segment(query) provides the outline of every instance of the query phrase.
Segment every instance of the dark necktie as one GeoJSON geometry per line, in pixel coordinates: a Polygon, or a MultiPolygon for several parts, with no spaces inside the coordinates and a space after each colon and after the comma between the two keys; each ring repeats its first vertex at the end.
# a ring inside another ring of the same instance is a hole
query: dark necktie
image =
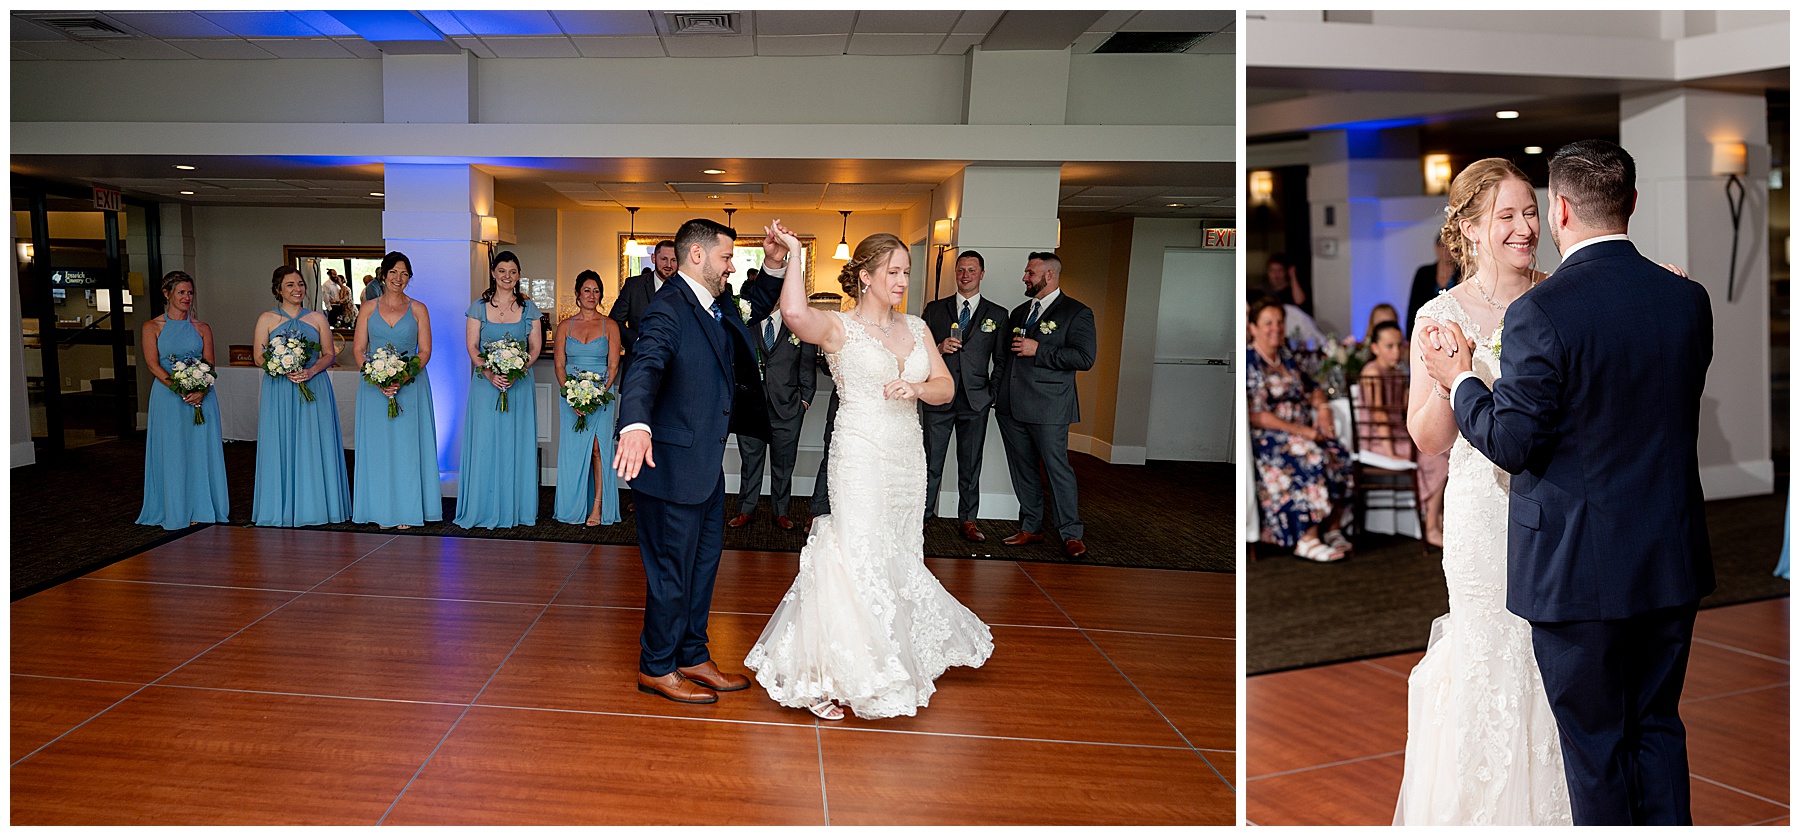
{"type": "Polygon", "coordinates": [[[722,311],[716,299],[715,299],[710,306],[710,311],[716,322],[722,323],[722,311]]]}
{"type": "Polygon", "coordinates": [[[776,340],[776,330],[772,319],[767,319],[765,323],[763,336],[766,350],[772,351],[776,340]]]}
{"type": "Polygon", "coordinates": [[[1041,301],[1034,299],[1031,311],[1026,322],[1026,327],[1030,327],[1036,324],[1041,313],[1041,301]]]}
{"type": "Polygon", "coordinates": [[[970,320],[971,314],[970,301],[965,298],[962,302],[961,313],[958,320],[958,330],[966,333],[970,320]]]}

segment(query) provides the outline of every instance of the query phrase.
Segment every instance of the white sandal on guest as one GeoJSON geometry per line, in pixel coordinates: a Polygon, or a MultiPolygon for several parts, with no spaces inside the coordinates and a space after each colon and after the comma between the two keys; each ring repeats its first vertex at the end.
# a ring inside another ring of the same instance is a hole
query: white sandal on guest
{"type": "Polygon", "coordinates": [[[1342,559],[1345,554],[1328,546],[1314,537],[1313,539],[1303,539],[1296,544],[1294,551],[1295,556],[1317,562],[1332,562],[1342,559]]]}
{"type": "Polygon", "coordinates": [[[1323,541],[1326,545],[1347,555],[1353,548],[1352,543],[1345,538],[1340,529],[1331,529],[1323,534],[1323,541]]]}

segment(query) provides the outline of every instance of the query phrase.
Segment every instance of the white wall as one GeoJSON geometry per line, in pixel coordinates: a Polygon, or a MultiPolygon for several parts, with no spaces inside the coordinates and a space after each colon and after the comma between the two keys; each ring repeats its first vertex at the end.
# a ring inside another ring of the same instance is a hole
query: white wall
{"type": "MultiPolygon", "coordinates": [[[[194,226],[192,237],[196,250],[193,273],[197,283],[197,316],[213,328],[216,361],[228,363],[228,344],[251,344],[257,317],[277,304],[269,291],[272,271],[282,263],[283,245],[322,246],[326,245],[383,246],[381,209],[335,208],[195,207],[192,214],[194,226]]],[[[178,268],[165,260],[165,269],[178,268]]]]}
{"type": "Polygon", "coordinates": [[[1073,125],[1230,125],[1235,123],[1235,55],[1146,54],[1085,54],[1071,56],[1069,68],[1067,123],[1073,125]]]}
{"type": "Polygon", "coordinates": [[[277,59],[273,60],[209,60],[11,61],[11,113],[13,122],[348,122],[382,122],[382,61],[371,59],[277,59]]]}
{"type": "Polygon", "coordinates": [[[1115,422],[1109,462],[1142,464],[1147,454],[1159,311],[1161,305],[1165,252],[1169,247],[1198,248],[1205,242],[1197,219],[1163,219],[1137,218],[1132,225],[1130,267],[1125,317],[1120,350],[1115,422]]]}

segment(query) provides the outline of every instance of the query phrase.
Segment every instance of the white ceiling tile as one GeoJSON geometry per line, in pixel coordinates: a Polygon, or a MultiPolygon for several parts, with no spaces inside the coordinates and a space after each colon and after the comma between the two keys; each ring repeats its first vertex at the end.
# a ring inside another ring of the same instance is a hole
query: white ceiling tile
{"type": "Polygon", "coordinates": [[[95,42],[94,46],[121,58],[137,60],[169,60],[192,59],[196,57],[161,40],[149,39],[130,39],[126,40],[103,41],[95,42]]]}
{"type": "Polygon", "coordinates": [[[945,35],[929,34],[865,34],[859,33],[851,36],[847,52],[854,55],[918,55],[935,54],[946,39],[945,35]]]}
{"type": "Polygon", "coordinates": [[[1235,33],[1236,29],[1236,20],[1222,29],[1218,32],[1227,33],[1235,33]]]}
{"type": "Polygon", "coordinates": [[[346,37],[334,38],[334,41],[351,54],[359,58],[382,58],[382,53],[375,45],[359,37],[346,37]]]}
{"type": "Polygon", "coordinates": [[[547,10],[509,10],[497,11],[475,10],[454,10],[453,14],[471,34],[485,39],[491,36],[544,36],[564,34],[561,28],[547,10]]]}
{"type": "Polygon", "coordinates": [[[416,12],[447,37],[464,37],[473,34],[454,15],[451,11],[437,10],[421,10],[416,12]]]}
{"type": "Polygon", "coordinates": [[[269,59],[275,56],[244,40],[233,38],[219,38],[215,39],[170,39],[169,43],[202,59],[269,59]]]}
{"type": "Polygon", "coordinates": [[[1081,197],[1114,197],[1133,200],[1156,195],[1164,191],[1167,186],[1094,186],[1081,197]]]}
{"type": "Polygon", "coordinates": [[[1072,53],[1077,54],[1088,54],[1092,52],[1112,36],[1112,32],[1087,32],[1076,38],[1072,44],[1072,53]]]}
{"type": "Polygon", "coordinates": [[[937,50],[938,54],[951,55],[960,55],[965,53],[972,47],[979,44],[985,36],[977,34],[953,34],[946,37],[937,50]]]}
{"type": "Polygon", "coordinates": [[[48,25],[38,23],[31,19],[14,13],[11,18],[11,38],[12,42],[31,41],[60,41],[69,40],[68,36],[48,25]]]}
{"type": "Polygon", "coordinates": [[[305,38],[303,39],[252,39],[250,43],[269,52],[279,58],[345,58],[354,57],[350,52],[329,38],[305,38]]]}
{"type": "Polygon", "coordinates": [[[1147,10],[1140,12],[1127,23],[1120,27],[1120,31],[1154,32],[1159,31],[1183,31],[1216,32],[1235,21],[1236,12],[1232,10],[1147,10]]]}
{"type": "Polygon", "coordinates": [[[1138,14],[1138,10],[1114,10],[1108,12],[1088,28],[1090,32],[1111,32],[1116,31],[1138,14]]]}
{"type": "Polygon", "coordinates": [[[225,37],[231,35],[228,31],[195,13],[186,11],[150,12],[136,12],[114,11],[107,15],[147,35],[158,38],[200,38],[225,37]]]}
{"type": "Polygon", "coordinates": [[[1235,34],[1231,33],[1220,32],[1206,37],[1186,50],[1185,54],[1234,54],[1236,45],[1235,34]]]}
{"type": "Polygon", "coordinates": [[[1004,11],[983,10],[979,11],[964,11],[952,30],[953,34],[968,34],[985,35],[1003,15],[1004,11]]]}
{"type": "Polygon", "coordinates": [[[947,34],[956,23],[961,14],[957,11],[926,10],[922,11],[863,11],[858,14],[855,33],[910,34],[936,33],[947,34]]]}
{"type": "Polygon", "coordinates": [[[856,17],[856,12],[831,10],[783,11],[766,11],[760,10],[753,13],[757,36],[780,35],[846,35],[850,33],[856,17]]]}
{"type": "Polygon", "coordinates": [[[12,60],[19,61],[36,61],[47,60],[32,54],[15,45],[11,50],[11,54],[12,60]]]}
{"type": "Polygon", "coordinates": [[[118,56],[94,48],[86,44],[73,41],[54,42],[50,41],[15,43],[15,49],[22,49],[41,58],[53,60],[118,60],[118,56]]]}
{"type": "Polygon", "coordinates": [[[666,56],[660,37],[653,36],[639,36],[617,37],[597,37],[575,36],[570,39],[582,56],[589,57],[633,58],[666,56]]]}
{"type": "Polygon", "coordinates": [[[818,183],[768,183],[765,188],[768,196],[788,198],[798,198],[809,197],[815,200],[822,197],[826,188],[826,184],[818,183]]]}
{"type": "Polygon", "coordinates": [[[1077,195],[1089,188],[1085,186],[1061,186],[1059,189],[1059,199],[1065,199],[1077,195]]]}
{"type": "Polygon", "coordinates": [[[357,35],[355,31],[338,20],[329,13],[322,11],[290,11],[287,13],[294,16],[313,28],[323,35],[330,37],[345,37],[357,35]]]}
{"type": "Polygon", "coordinates": [[[682,35],[680,36],[665,36],[664,41],[669,54],[675,57],[748,57],[755,54],[755,38],[747,35],[718,36],[708,35],[682,35]]]}
{"type": "Polygon", "coordinates": [[[793,35],[774,35],[760,34],[756,36],[757,54],[761,56],[808,56],[841,55],[846,51],[849,34],[793,35]]]}
{"type": "Polygon", "coordinates": [[[643,10],[556,10],[551,13],[564,32],[570,35],[601,36],[657,35],[653,20],[648,12],[643,10]]]}
{"type": "Polygon", "coordinates": [[[494,51],[478,38],[474,37],[452,37],[452,41],[459,46],[482,58],[493,58],[497,57],[494,51]]]}
{"type": "Polygon", "coordinates": [[[523,37],[510,37],[486,36],[481,39],[498,58],[559,58],[580,57],[581,54],[567,36],[543,37],[533,36],[523,37]]]}
{"type": "Polygon", "coordinates": [[[240,37],[277,38],[321,37],[324,33],[285,11],[200,11],[200,16],[240,37]]]}

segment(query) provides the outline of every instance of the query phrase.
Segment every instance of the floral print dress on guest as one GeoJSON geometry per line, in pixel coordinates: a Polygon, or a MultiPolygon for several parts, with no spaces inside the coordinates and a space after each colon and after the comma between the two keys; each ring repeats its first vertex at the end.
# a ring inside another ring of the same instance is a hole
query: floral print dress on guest
{"type": "MultiPolygon", "coordinates": [[[[1331,509],[1345,501],[1350,495],[1352,468],[1351,456],[1336,438],[1313,442],[1281,430],[1250,428],[1263,541],[1291,549],[1307,529],[1323,521],[1331,509]]],[[[1271,367],[1253,347],[1247,350],[1246,372],[1248,412],[1270,412],[1283,420],[1312,427],[1316,421],[1310,397],[1318,384],[1300,371],[1291,353],[1282,348],[1279,367],[1271,367]]]]}

